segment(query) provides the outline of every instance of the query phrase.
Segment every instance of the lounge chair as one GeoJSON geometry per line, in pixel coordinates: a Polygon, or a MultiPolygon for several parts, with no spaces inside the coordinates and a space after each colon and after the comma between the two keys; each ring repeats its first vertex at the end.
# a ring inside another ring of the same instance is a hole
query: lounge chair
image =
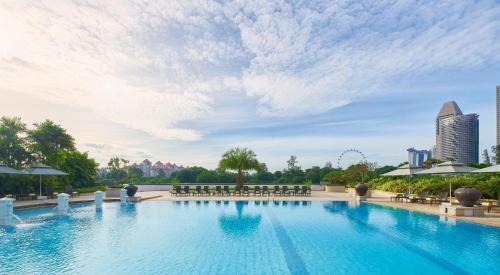
{"type": "Polygon", "coordinates": [[[408,187],[404,193],[398,193],[394,196],[391,196],[390,198],[391,202],[392,200],[396,201],[400,200],[409,199],[412,191],[412,189],[410,186],[409,189],[408,187]]]}
{"type": "Polygon", "coordinates": [[[215,189],[215,193],[213,194],[217,194],[219,196],[223,195],[222,194],[221,186],[216,186],[215,189]]]}
{"type": "Polygon", "coordinates": [[[304,185],[303,187],[302,185],[302,192],[304,196],[309,196],[311,195],[311,191],[309,187],[304,185]]]}
{"type": "Polygon", "coordinates": [[[54,197],[58,194],[56,193],[54,193],[53,188],[50,186],[46,186],[45,189],[45,194],[47,197],[47,198],[51,199],[56,198],[54,197]]]}
{"type": "Polygon", "coordinates": [[[266,194],[269,196],[270,192],[269,191],[268,186],[263,186],[262,191],[262,197],[265,193],[266,194]]]}
{"type": "Polygon", "coordinates": [[[190,196],[191,195],[190,188],[187,184],[186,186],[184,186],[183,194],[187,196],[190,196]]]}
{"type": "Polygon", "coordinates": [[[281,196],[282,192],[281,194],[280,187],[276,185],[275,184],[273,194],[276,195],[277,195],[281,196]]]}
{"type": "Polygon", "coordinates": [[[229,186],[225,185],[224,184],[223,189],[222,196],[226,195],[229,196],[230,196],[230,191],[229,186]]]}
{"type": "Polygon", "coordinates": [[[444,192],[442,192],[437,196],[433,196],[429,198],[431,204],[436,203],[448,202],[447,201],[448,195],[448,191],[444,192]]]}
{"type": "Polygon", "coordinates": [[[411,202],[418,202],[425,203],[429,195],[430,191],[431,190],[423,190],[421,193],[416,196],[411,196],[410,199],[411,202]]]}
{"type": "Polygon", "coordinates": [[[197,186],[196,185],[195,190],[193,195],[197,195],[200,196],[201,194],[201,186],[197,186]]]}
{"type": "Polygon", "coordinates": [[[211,195],[210,194],[209,186],[208,185],[204,185],[206,186],[203,186],[203,193],[207,196],[211,195]]]}
{"type": "Polygon", "coordinates": [[[288,186],[282,186],[282,196],[290,196],[290,191],[288,190],[288,186]]]}
{"type": "Polygon", "coordinates": [[[181,190],[181,186],[177,185],[176,187],[175,185],[175,191],[171,194],[175,194],[175,196],[179,196],[182,192],[181,190]]]}
{"type": "Polygon", "coordinates": [[[250,193],[249,188],[248,186],[243,186],[243,189],[242,194],[245,195],[249,196],[250,193]]]}
{"type": "Polygon", "coordinates": [[[297,186],[294,186],[294,191],[293,189],[294,196],[298,196],[302,193],[299,186],[295,185],[297,186]]]}
{"type": "Polygon", "coordinates": [[[486,207],[488,213],[493,210],[500,208],[500,200],[486,199],[482,199],[481,201],[480,199],[480,204],[486,207]]]}
{"type": "Polygon", "coordinates": [[[72,197],[78,197],[79,195],[79,193],[74,191],[72,186],[70,185],[66,185],[64,189],[64,192],[72,197]]]}
{"type": "Polygon", "coordinates": [[[261,191],[260,186],[255,186],[254,190],[253,194],[254,192],[254,196],[255,195],[259,194],[261,196],[262,195],[261,191]]]}
{"type": "Polygon", "coordinates": [[[234,190],[233,195],[234,195],[238,194],[240,197],[241,193],[241,188],[238,186],[236,186],[234,190]]]}

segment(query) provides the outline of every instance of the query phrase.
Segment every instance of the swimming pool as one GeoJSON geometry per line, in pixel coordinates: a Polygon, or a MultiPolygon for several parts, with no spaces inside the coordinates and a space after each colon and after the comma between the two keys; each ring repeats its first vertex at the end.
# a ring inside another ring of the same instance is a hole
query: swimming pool
{"type": "Polygon", "coordinates": [[[15,213],[26,222],[14,228],[0,228],[0,274],[66,273],[71,274],[298,274],[417,274],[425,273],[440,274],[500,274],[500,229],[457,221],[456,224],[439,221],[439,217],[366,204],[357,205],[346,202],[230,202],[226,201],[170,202],[152,201],[121,206],[118,202],[104,204],[102,211],[95,211],[93,204],[74,206],[71,215],[64,217],[54,217],[52,208],[21,210],[15,213]]]}

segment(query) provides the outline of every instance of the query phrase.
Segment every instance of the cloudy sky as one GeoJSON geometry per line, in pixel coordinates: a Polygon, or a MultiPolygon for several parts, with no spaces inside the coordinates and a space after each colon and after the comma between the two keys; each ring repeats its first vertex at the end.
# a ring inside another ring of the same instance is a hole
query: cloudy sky
{"type": "Polygon", "coordinates": [[[87,151],[102,164],[115,154],[136,162],[146,158],[215,168],[220,155],[227,149],[236,146],[250,146],[271,169],[283,169],[290,154],[298,155],[299,165],[306,167],[332,161],[345,149],[357,148],[378,164],[396,164],[405,160],[408,146],[426,150],[434,144],[434,119],[443,102],[455,99],[465,113],[475,112],[480,115],[481,149],[495,144],[495,86],[500,84],[500,1],[322,1],[150,1],[19,1],[0,0],[0,115],[19,116],[29,123],[49,119],[61,124],[76,138],[79,149],[87,151]]]}

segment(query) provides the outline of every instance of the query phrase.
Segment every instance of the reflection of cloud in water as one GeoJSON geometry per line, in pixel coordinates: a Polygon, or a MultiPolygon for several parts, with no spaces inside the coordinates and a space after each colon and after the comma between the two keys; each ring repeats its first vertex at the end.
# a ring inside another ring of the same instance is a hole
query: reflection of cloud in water
{"type": "Polygon", "coordinates": [[[248,236],[254,233],[257,229],[260,224],[261,220],[261,215],[247,215],[243,214],[243,210],[247,203],[245,202],[235,202],[236,210],[236,215],[228,215],[224,214],[219,217],[219,225],[223,232],[228,235],[234,237],[248,236]]]}

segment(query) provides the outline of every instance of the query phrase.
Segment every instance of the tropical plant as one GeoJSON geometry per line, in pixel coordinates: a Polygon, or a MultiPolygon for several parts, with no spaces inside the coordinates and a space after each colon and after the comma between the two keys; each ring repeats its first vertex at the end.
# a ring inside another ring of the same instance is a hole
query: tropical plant
{"type": "Polygon", "coordinates": [[[335,170],[328,173],[328,174],[324,176],[323,180],[324,180],[328,182],[328,185],[333,185],[340,186],[338,185],[345,186],[348,182],[348,180],[343,170],[335,170]]]}
{"type": "Polygon", "coordinates": [[[177,178],[173,178],[171,181],[171,183],[173,187],[174,188],[181,183],[179,179],[177,178]]]}
{"type": "Polygon", "coordinates": [[[70,175],[66,177],[62,177],[60,181],[64,181],[67,184],[73,185],[77,187],[84,187],[93,186],[95,183],[94,179],[97,174],[98,163],[93,159],[88,157],[88,154],[85,152],[72,151],[64,153],[63,161],[60,168],[70,175]]]}
{"type": "Polygon", "coordinates": [[[49,119],[43,122],[34,124],[35,128],[31,130],[28,130],[28,138],[31,142],[31,150],[36,156],[36,160],[48,165],[55,166],[57,167],[63,160],[64,156],[64,152],[72,151],[76,150],[74,138],[66,132],[66,130],[49,119]]]}
{"type": "Polygon", "coordinates": [[[242,187],[244,182],[244,172],[247,171],[256,170],[257,172],[261,170],[261,163],[256,159],[256,155],[253,151],[246,148],[233,148],[223,154],[221,159],[219,163],[219,170],[223,172],[227,170],[231,170],[236,172],[236,182],[238,186],[242,187]]]}
{"type": "Polygon", "coordinates": [[[2,117],[0,120],[0,162],[12,167],[20,168],[22,165],[26,164],[27,160],[31,157],[27,149],[27,141],[24,136],[27,130],[26,126],[19,117],[2,117]]]}

